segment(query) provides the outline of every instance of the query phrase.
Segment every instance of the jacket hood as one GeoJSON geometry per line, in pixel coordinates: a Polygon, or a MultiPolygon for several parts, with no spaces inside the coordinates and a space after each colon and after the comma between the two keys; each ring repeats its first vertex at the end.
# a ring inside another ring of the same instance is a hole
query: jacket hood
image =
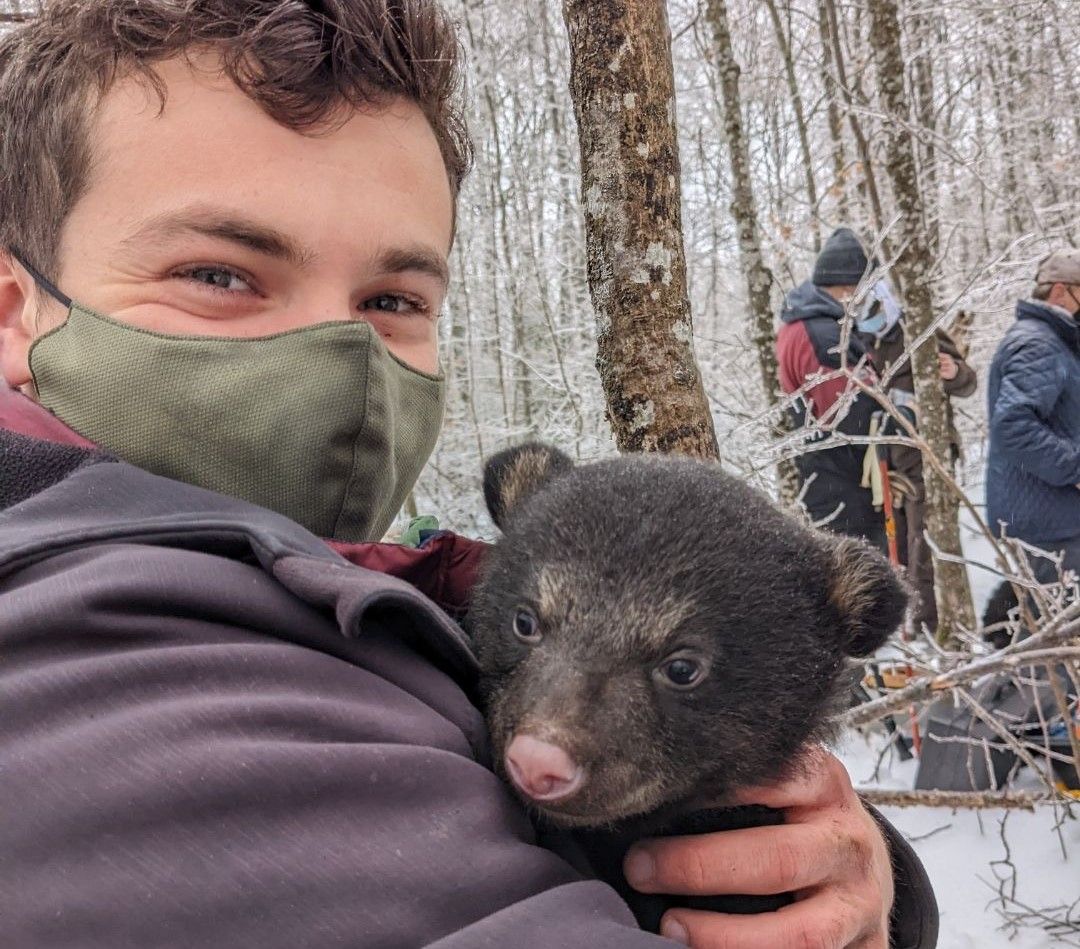
{"type": "Polygon", "coordinates": [[[1026,320],[1032,320],[1039,321],[1049,326],[1058,337],[1075,352],[1080,353],[1080,326],[1075,319],[1069,317],[1057,308],[1035,300],[1020,300],[1017,306],[1017,319],[1021,321],[1026,320]]]}
{"type": "Polygon", "coordinates": [[[781,320],[785,323],[792,323],[822,317],[838,321],[844,317],[844,307],[835,299],[810,281],[806,281],[788,293],[781,311],[781,320]]]}

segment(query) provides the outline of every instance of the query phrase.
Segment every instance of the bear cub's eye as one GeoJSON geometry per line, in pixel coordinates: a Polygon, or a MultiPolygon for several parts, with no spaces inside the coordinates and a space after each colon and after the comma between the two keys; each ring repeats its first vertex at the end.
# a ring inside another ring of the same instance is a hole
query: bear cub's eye
{"type": "Polygon", "coordinates": [[[522,608],[515,613],[513,624],[513,630],[516,636],[522,641],[532,643],[538,642],[541,637],[539,622],[534,613],[530,609],[522,608]]]}
{"type": "Polygon", "coordinates": [[[673,686],[680,689],[689,689],[694,687],[703,679],[705,672],[705,666],[696,659],[684,656],[678,656],[661,665],[657,670],[665,685],[673,686]]]}

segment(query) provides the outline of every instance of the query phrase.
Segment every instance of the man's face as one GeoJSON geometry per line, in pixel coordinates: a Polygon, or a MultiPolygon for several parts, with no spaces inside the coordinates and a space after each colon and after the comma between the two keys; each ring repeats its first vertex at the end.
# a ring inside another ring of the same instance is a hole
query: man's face
{"type": "Polygon", "coordinates": [[[1075,315],[1080,315],[1080,285],[1068,285],[1065,289],[1065,295],[1068,301],[1067,308],[1075,315]]]}
{"type": "Polygon", "coordinates": [[[839,286],[821,286],[820,289],[845,306],[853,299],[858,288],[856,285],[841,285],[839,286]]]}
{"type": "MultiPolygon", "coordinates": [[[[168,92],[164,111],[144,86],[131,79],[118,82],[101,101],[92,135],[94,159],[87,187],[69,215],[61,235],[56,284],[79,303],[133,325],[171,334],[258,337],[330,321],[368,320],[394,355],[416,368],[431,372],[437,365],[436,319],[445,295],[452,215],[450,188],[436,139],[418,106],[400,99],[379,112],[352,114],[340,127],[305,135],[278,125],[215,70],[215,60],[196,60],[199,72],[176,60],[158,68],[168,92]]],[[[35,301],[24,274],[13,269],[0,272],[7,285],[0,321],[3,371],[9,385],[29,383],[27,351],[34,337],[60,323],[66,315],[59,303],[35,301]],[[18,306],[12,303],[16,283],[26,301],[18,306]]]]}
{"type": "Polygon", "coordinates": [[[1080,317],[1080,285],[1075,285],[1063,283],[1055,283],[1046,298],[1046,302],[1061,309],[1080,317]]]}

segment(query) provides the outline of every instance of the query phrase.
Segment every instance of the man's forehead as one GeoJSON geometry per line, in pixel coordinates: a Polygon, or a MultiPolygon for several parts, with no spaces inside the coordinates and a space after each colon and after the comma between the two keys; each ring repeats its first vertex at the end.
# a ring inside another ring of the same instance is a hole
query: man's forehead
{"type": "MultiPolygon", "coordinates": [[[[327,113],[326,121],[298,129],[275,120],[225,75],[217,58],[205,53],[192,59],[175,58],[152,65],[155,81],[133,70],[122,75],[108,88],[95,105],[90,131],[95,146],[106,149],[116,137],[130,145],[133,136],[143,136],[149,128],[156,136],[186,135],[189,139],[211,147],[217,144],[258,145],[244,138],[257,132],[261,139],[277,144],[310,145],[312,149],[349,151],[366,139],[377,138],[387,145],[397,144],[403,152],[416,146],[416,133],[426,132],[434,148],[438,148],[435,136],[417,103],[398,96],[359,109],[343,102],[327,113]]],[[[237,163],[240,169],[258,171],[257,154],[247,154],[237,163]]]]}
{"type": "Polygon", "coordinates": [[[216,92],[231,98],[234,92],[249,104],[251,109],[261,111],[256,103],[245,96],[225,74],[220,57],[209,51],[192,53],[188,56],[165,59],[138,70],[130,67],[119,72],[98,99],[95,110],[99,130],[119,121],[129,121],[135,117],[150,120],[162,118],[176,111],[177,107],[199,90],[216,92]]]}
{"type": "Polygon", "coordinates": [[[337,114],[337,122],[323,128],[299,131],[277,123],[205,59],[190,65],[173,59],[155,67],[165,95],[162,101],[141,76],[121,77],[99,102],[91,135],[95,159],[86,190],[106,188],[131,240],[185,228],[217,228],[223,237],[230,231],[273,251],[275,255],[306,259],[313,253],[296,234],[319,229],[355,236],[371,231],[388,234],[388,243],[431,258],[420,269],[444,272],[452,225],[452,196],[438,143],[419,106],[401,98],[376,109],[337,114]],[[240,213],[206,214],[207,206],[228,202],[240,213]],[[279,241],[268,232],[275,229],[291,239],[279,241]]]}

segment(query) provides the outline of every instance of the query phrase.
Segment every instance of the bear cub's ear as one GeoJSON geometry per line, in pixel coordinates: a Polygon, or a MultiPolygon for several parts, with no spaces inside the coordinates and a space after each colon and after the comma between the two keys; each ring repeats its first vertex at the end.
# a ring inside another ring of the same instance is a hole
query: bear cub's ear
{"type": "Polygon", "coordinates": [[[882,645],[903,621],[909,602],[909,590],[891,565],[881,554],[862,541],[847,536],[829,540],[832,556],[831,572],[829,584],[829,599],[841,615],[843,646],[849,657],[863,657],[869,655],[882,645]]]}
{"type": "Polygon", "coordinates": [[[489,458],[485,464],[483,482],[484,497],[491,517],[499,528],[503,529],[508,518],[521,502],[553,479],[571,470],[574,466],[570,458],[554,447],[538,442],[529,442],[500,452],[489,458]]]}

